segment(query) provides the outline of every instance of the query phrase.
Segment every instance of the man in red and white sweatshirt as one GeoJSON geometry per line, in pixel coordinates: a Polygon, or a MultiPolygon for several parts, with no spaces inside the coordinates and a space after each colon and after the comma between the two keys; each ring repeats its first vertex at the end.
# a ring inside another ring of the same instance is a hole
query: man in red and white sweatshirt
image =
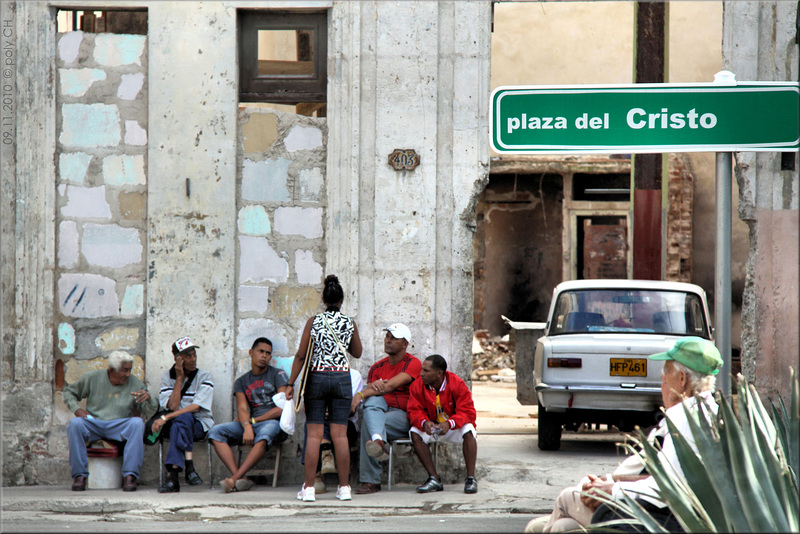
{"type": "Polygon", "coordinates": [[[469,387],[456,375],[447,371],[447,361],[440,355],[436,354],[426,358],[422,364],[420,379],[413,382],[410,387],[407,411],[411,428],[409,433],[416,453],[429,476],[425,484],[416,488],[417,493],[425,493],[443,490],[443,485],[438,474],[427,445],[431,440],[461,442],[466,466],[467,475],[464,489],[464,493],[477,493],[477,483],[474,476],[477,456],[476,423],[476,412],[469,387]]]}

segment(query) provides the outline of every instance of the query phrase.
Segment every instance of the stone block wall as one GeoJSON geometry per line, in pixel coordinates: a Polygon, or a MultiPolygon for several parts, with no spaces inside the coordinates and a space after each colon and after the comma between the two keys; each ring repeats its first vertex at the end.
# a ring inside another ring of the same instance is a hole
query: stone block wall
{"type": "Polygon", "coordinates": [[[289,373],[303,327],[307,318],[321,310],[321,286],[324,276],[325,254],[324,232],[325,216],[325,184],[327,128],[326,119],[300,116],[267,109],[242,106],[239,111],[237,234],[238,261],[237,274],[237,320],[235,377],[250,369],[249,349],[256,337],[267,336],[273,343],[273,365],[289,373]]]}
{"type": "MultiPolygon", "coordinates": [[[[144,319],[147,163],[147,38],[141,35],[97,34],[74,31],[58,34],[56,50],[56,238],[55,381],[57,385],[73,382],[88,370],[105,367],[105,357],[113,350],[124,350],[135,356],[134,373],[144,380],[144,319]]],[[[72,416],[61,404],[60,395],[56,390],[56,422],[63,424],[72,416]]]]}

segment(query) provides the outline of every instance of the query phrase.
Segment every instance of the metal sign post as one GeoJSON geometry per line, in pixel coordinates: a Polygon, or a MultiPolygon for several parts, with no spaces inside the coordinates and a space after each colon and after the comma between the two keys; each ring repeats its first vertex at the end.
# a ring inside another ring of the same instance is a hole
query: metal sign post
{"type": "Polygon", "coordinates": [[[732,152],[721,152],[716,154],[716,184],[715,221],[716,225],[715,248],[715,280],[714,303],[715,344],[721,355],[724,363],[722,371],[718,376],[719,381],[717,385],[722,391],[723,395],[727,396],[731,395],[731,347],[731,317],[732,299],[731,276],[732,206],[732,152]]]}

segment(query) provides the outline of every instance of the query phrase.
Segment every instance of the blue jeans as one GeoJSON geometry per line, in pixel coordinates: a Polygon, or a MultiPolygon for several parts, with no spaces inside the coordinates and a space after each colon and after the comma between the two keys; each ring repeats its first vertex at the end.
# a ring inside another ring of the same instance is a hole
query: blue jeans
{"type": "Polygon", "coordinates": [[[145,423],[140,417],[134,417],[111,420],[104,420],[76,417],[71,420],[67,426],[69,449],[69,460],[72,477],[89,475],[86,442],[107,439],[126,442],[123,453],[122,476],[132,475],[138,479],[143,461],[144,451],[143,435],[145,423]]]}
{"type": "MultiPolygon", "coordinates": [[[[240,444],[244,433],[244,427],[237,421],[231,421],[231,422],[215,425],[210,431],[207,439],[230,445],[236,445],[240,444]]],[[[254,437],[254,444],[260,441],[267,441],[267,447],[280,442],[286,439],[287,435],[280,429],[279,420],[273,419],[259,422],[253,425],[254,437]]]]}
{"type": "Polygon", "coordinates": [[[384,442],[393,441],[399,439],[408,438],[410,426],[406,411],[388,406],[383,396],[370,396],[364,402],[362,408],[361,441],[359,467],[359,482],[366,482],[380,485],[382,468],[380,462],[366,453],[365,443],[372,439],[372,435],[379,434],[384,442]]]}
{"type": "Polygon", "coordinates": [[[205,435],[205,431],[202,424],[190,413],[185,413],[169,421],[170,426],[168,430],[169,434],[169,446],[165,461],[165,465],[174,465],[178,467],[182,470],[185,466],[185,451],[193,451],[193,442],[204,439],[205,435]]]}

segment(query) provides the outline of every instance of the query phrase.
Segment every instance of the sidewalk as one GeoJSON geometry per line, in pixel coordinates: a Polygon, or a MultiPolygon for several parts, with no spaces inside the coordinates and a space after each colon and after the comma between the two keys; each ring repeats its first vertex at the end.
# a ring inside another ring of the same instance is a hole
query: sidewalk
{"type": "MultiPolygon", "coordinates": [[[[576,436],[565,434],[561,451],[539,452],[536,441],[535,407],[518,405],[513,384],[476,382],[473,391],[478,412],[478,495],[463,494],[463,484],[446,485],[444,492],[422,495],[415,493],[415,484],[394,484],[391,493],[385,489],[373,495],[353,495],[353,501],[342,502],[335,500],[335,490],[317,496],[316,503],[302,503],[296,499],[297,486],[256,486],[250,491],[225,494],[218,488],[182,486],[180,494],[159,495],[155,486],[141,486],[137,492],[127,493],[117,490],[88,490],[84,492],[72,492],[68,485],[9,487],[0,489],[3,512],[51,512],[73,514],[119,513],[155,515],[170,514],[174,520],[210,520],[229,517],[264,516],[266,512],[271,517],[319,513],[330,507],[353,514],[373,515],[379,513],[398,515],[426,513],[519,513],[532,515],[550,512],[554,499],[562,488],[589,472],[596,473],[608,472],[619,462],[614,444],[620,434],[601,432],[576,436]]],[[[424,471],[420,468],[420,483],[424,482],[424,471]]]]}

